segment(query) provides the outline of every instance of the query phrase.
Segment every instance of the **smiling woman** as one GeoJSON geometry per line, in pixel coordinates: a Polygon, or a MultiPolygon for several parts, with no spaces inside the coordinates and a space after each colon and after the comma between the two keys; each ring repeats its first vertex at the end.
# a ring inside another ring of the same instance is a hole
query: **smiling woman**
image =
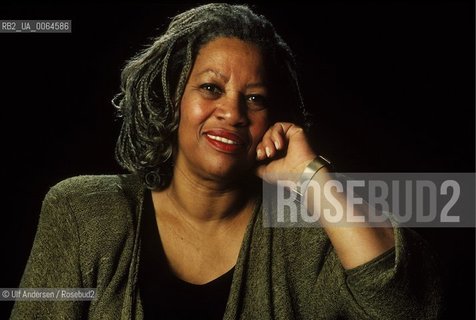
{"type": "MultiPolygon", "coordinates": [[[[263,224],[264,200],[260,194],[262,183],[277,183],[272,177],[284,173],[309,175],[306,182],[324,184],[331,179],[331,171],[309,144],[307,115],[302,102],[292,53],[268,20],[242,5],[208,4],[191,9],[174,17],[167,30],[142,52],[128,62],[122,73],[121,93],[113,100],[124,120],[116,148],[117,161],[131,174],[106,176],[81,176],[68,179],[51,188],[44,201],[35,242],[21,282],[21,287],[54,288],[97,288],[97,298],[91,301],[17,302],[12,313],[12,319],[43,317],[75,319],[83,318],[140,319],[146,318],[179,319],[408,319],[435,319],[441,310],[441,288],[435,260],[427,246],[416,234],[385,221],[377,227],[369,225],[341,228],[325,220],[313,228],[266,228],[263,224]]],[[[324,200],[319,207],[310,201],[302,203],[311,214],[318,214],[329,205],[324,200]]],[[[338,197],[342,207],[346,207],[346,197],[338,197]]],[[[300,190],[305,200],[308,190],[300,190]]]]}
{"type": "Polygon", "coordinates": [[[175,163],[179,173],[188,175],[191,179],[192,175],[200,176],[200,179],[225,180],[232,184],[254,165],[256,156],[256,147],[269,126],[268,109],[265,104],[267,89],[265,82],[264,64],[259,48],[254,45],[235,38],[219,37],[202,47],[196,59],[182,97],[180,112],[181,116],[178,132],[178,149],[175,163]],[[190,169],[195,172],[189,174],[190,169]]]}

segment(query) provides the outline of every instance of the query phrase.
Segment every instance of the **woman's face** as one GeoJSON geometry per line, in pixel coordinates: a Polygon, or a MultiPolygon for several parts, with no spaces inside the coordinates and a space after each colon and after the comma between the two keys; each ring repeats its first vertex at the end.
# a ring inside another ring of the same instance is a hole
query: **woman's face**
{"type": "Polygon", "coordinates": [[[178,134],[178,151],[175,165],[179,170],[191,172],[207,180],[220,180],[241,177],[252,168],[256,157],[256,146],[269,126],[268,119],[267,98],[268,92],[266,84],[264,62],[259,48],[253,44],[234,38],[219,37],[209,42],[199,50],[183,94],[180,106],[180,118],[178,134]]]}

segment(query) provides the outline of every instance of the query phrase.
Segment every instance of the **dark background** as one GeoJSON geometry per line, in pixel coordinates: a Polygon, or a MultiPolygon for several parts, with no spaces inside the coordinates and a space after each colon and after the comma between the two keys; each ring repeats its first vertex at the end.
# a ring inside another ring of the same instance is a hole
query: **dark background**
{"type": "MultiPolygon", "coordinates": [[[[321,153],[328,156],[341,172],[475,172],[474,1],[439,1],[335,2],[307,4],[294,1],[290,3],[252,5],[273,22],[277,30],[296,52],[305,101],[315,115],[313,140],[321,153]]],[[[179,3],[164,2],[160,5],[123,3],[107,4],[0,4],[0,19],[71,19],[73,32],[69,34],[0,34],[0,111],[2,210],[0,235],[1,269],[0,287],[17,287],[33,241],[42,198],[51,186],[65,178],[81,174],[102,174],[123,172],[114,161],[113,150],[119,127],[110,100],[118,90],[120,70],[126,60],[140,49],[167,24],[168,18],[198,3],[179,3]]],[[[416,229],[431,243],[441,258],[447,293],[447,318],[474,319],[475,298],[474,273],[475,242],[474,228],[416,229]]],[[[8,316],[12,303],[2,302],[0,319],[8,316]]]]}

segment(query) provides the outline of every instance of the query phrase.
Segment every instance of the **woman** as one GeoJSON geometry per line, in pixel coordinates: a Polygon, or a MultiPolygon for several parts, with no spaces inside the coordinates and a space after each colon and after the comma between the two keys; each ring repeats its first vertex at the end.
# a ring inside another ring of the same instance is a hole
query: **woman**
{"type": "MultiPolygon", "coordinates": [[[[110,319],[152,318],[175,319],[293,319],[399,319],[403,318],[432,319],[437,317],[440,309],[440,286],[432,258],[421,239],[409,231],[391,227],[337,227],[322,219],[322,228],[263,228],[260,177],[272,184],[279,173],[306,174],[300,192],[309,212],[318,214],[330,204],[325,201],[318,207],[308,200],[307,182],[325,183],[331,177],[327,166],[311,148],[305,135],[306,117],[301,99],[291,51],[264,17],[257,15],[244,5],[210,4],[192,9],[176,16],[167,29],[152,45],[129,62],[122,73],[122,92],[114,99],[124,120],[117,146],[117,160],[133,174],[113,176],[82,176],[68,179],[53,187],[45,198],[36,238],[20,287],[97,288],[97,298],[90,302],[17,302],[12,313],[12,319],[36,317],[110,319]]],[[[345,204],[345,196],[337,200],[345,204]]]]}

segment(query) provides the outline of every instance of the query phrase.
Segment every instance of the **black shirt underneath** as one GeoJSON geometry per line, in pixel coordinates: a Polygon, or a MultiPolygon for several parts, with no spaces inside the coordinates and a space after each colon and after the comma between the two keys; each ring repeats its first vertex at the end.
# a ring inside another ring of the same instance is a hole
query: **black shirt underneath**
{"type": "Polygon", "coordinates": [[[141,230],[142,245],[139,272],[139,287],[144,310],[145,319],[172,319],[176,320],[183,319],[223,319],[225,309],[231,285],[234,268],[216,279],[202,285],[191,284],[178,278],[169,267],[163,248],[158,230],[150,192],[145,194],[144,207],[141,230]]]}

